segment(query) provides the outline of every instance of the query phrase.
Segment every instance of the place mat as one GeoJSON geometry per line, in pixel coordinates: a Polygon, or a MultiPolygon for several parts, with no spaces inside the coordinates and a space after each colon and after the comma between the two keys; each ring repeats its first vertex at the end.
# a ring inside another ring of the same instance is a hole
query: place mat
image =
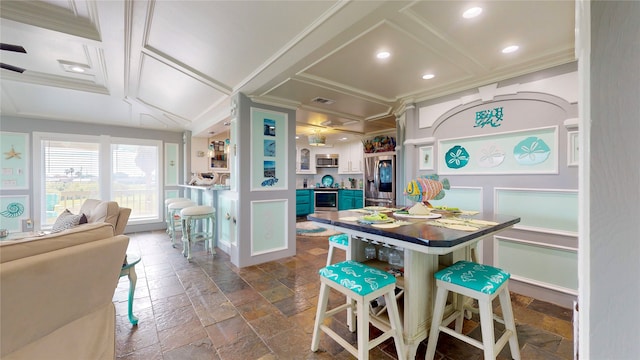
{"type": "Polygon", "coordinates": [[[444,227],[456,230],[465,231],[476,231],[483,227],[497,225],[498,223],[491,221],[476,219],[445,218],[447,219],[437,219],[428,223],[431,225],[444,227]]]}
{"type": "Polygon", "coordinates": [[[361,213],[370,214],[371,212],[371,211],[363,209],[351,209],[348,211],[352,211],[361,213]]]}
{"type": "Polygon", "coordinates": [[[358,219],[358,217],[352,216],[348,217],[343,217],[339,218],[339,220],[346,221],[357,221],[358,219]]]}

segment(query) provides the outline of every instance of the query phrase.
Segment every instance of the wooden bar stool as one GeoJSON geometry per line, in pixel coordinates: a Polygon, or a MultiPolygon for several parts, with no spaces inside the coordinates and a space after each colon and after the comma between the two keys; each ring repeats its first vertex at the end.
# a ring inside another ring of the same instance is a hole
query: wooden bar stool
{"type": "Polygon", "coordinates": [[[483,350],[485,359],[495,359],[508,341],[510,347],[512,358],[517,360],[521,359],[508,287],[508,281],[510,274],[498,268],[467,261],[459,261],[453,265],[435,273],[437,290],[432,321],[425,358],[429,360],[434,359],[439,333],[444,332],[483,350]],[[444,312],[449,291],[473,298],[478,301],[481,324],[482,343],[461,333],[464,311],[462,306],[451,315],[443,320],[444,312]],[[494,316],[492,308],[492,300],[498,295],[502,309],[505,327],[505,331],[496,343],[494,341],[494,316]],[[446,327],[455,320],[455,330],[446,327]]]}
{"type": "Polygon", "coordinates": [[[321,283],[320,291],[311,347],[314,352],[318,350],[320,338],[320,331],[324,332],[360,360],[367,360],[369,356],[369,351],[389,338],[393,337],[397,353],[399,359],[404,359],[406,355],[398,309],[394,292],[396,281],[394,276],[378,269],[350,260],[323,267],[319,272],[321,283]],[[333,316],[341,311],[354,307],[354,300],[357,317],[357,348],[352,345],[330,328],[323,324],[325,319],[333,316]],[[389,324],[369,315],[369,302],[383,294],[388,308],[389,324]],[[345,304],[327,311],[329,293],[331,288],[343,293],[350,300],[345,304]],[[384,332],[375,339],[369,340],[369,323],[384,332]]]}
{"type": "Polygon", "coordinates": [[[171,238],[173,248],[177,247],[176,246],[176,231],[183,231],[182,224],[180,217],[180,211],[184,208],[197,205],[196,203],[190,200],[184,200],[171,203],[168,206],[168,219],[170,220],[169,225],[169,234],[171,238]]]}
{"type": "Polygon", "coordinates": [[[329,237],[329,246],[327,258],[327,266],[331,265],[334,251],[335,248],[343,249],[346,253],[346,260],[351,260],[350,251],[348,250],[349,242],[349,235],[342,233],[341,234],[333,235],[329,237]]]}
{"type": "Polygon", "coordinates": [[[205,251],[210,249],[212,254],[216,254],[214,249],[215,227],[215,209],[210,206],[191,206],[183,208],[180,212],[180,215],[182,223],[183,233],[183,255],[187,257],[188,260],[191,260],[191,245],[193,242],[201,240],[205,242],[205,251]],[[203,231],[198,231],[197,222],[202,220],[201,229],[203,231]]]}

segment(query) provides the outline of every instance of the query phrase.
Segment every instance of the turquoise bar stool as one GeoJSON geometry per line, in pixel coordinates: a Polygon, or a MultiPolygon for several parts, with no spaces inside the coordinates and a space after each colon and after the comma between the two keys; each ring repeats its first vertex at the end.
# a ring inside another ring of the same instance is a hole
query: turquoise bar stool
{"type": "Polygon", "coordinates": [[[188,260],[191,260],[191,244],[196,241],[205,241],[205,250],[210,250],[212,254],[216,254],[214,249],[215,229],[215,209],[210,206],[190,206],[182,209],[180,213],[183,231],[183,255],[187,257],[188,260]],[[202,221],[201,228],[198,228],[198,221],[202,221]]]}
{"type": "Polygon", "coordinates": [[[181,210],[187,207],[196,206],[197,204],[190,200],[184,200],[171,203],[168,206],[168,218],[170,219],[169,226],[169,234],[171,238],[173,248],[177,247],[176,246],[176,235],[177,231],[183,231],[182,226],[180,215],[181,210]]]}
{"type": "Polygon", "coordinates": [[[171,198],[165,199],[165,212],[166,230],[167,234],[170,234],[170,219],[168,205],[175,202],[186,201],[191,201],[191,199],[182,197],[179,197],[175,198],[171,198]]]}
{"type": "MultiPolygon", "coordinates": [[[[329,242],[329,246],[326,266],[330,266],[333,261],[333,256],[335,248],[341,249],[345,251],[345,260],[351,260],[351,252],[349,249],[349,235],[342,233],[340,234],[333,235],[328,238],[329,242]]],[[[353,332],[355,331],[355,315],[351,308],[347,308],[347,323],[350,331],[353,332]]]]}
{"type": "Polygon", "coordinates": [[[335,248],[343,249],[346,253],[346,260],[351,260],[350,251],[348,250],[349,242],[349,235],[342,233],[341,234],[333,235],[329,237],[329,246],[326,265],[328,266],[331,265],[334,251],[335,248]]]}
{"type": "Polygon", "coordinates": [[[349,260],[327,266],[319,270],[321,285],[311,347],[312,352],[318,351],[321,330],[360,360],[367,360],[369,356],[369,351],[389,338],[393,338],[399,360],[406,358],[403,333],[394,291],[396,283],[395,277],[388,273],[355,261],[349,260]],[[357,317],[357,348],[352,345],[324,323],[324,319],[330,318],[344,310],[355,307],[357,317]],[[388,307],[389,323],[369,315],[369,302],[383,295],[388,307]],[[327,310],[330,289],[334,289],[347,296],[348,302],[331,310],[327,310]],[[382,331],[381,335],[369,341],[369,324],[373,325],[382,331]]]}
{"type": "Polygon", "coordinates": [[[431,326],[425,359],[430,360],[434,358],[439,333],[444,332],[483,350],[485,359],[495,359],[508,341],[513,359],[520,360],[520,354],[514,318],[508,288],[509,273],[494,267],[467,261],[460,261],[449,267],[439,271],[435,275],[437,290],[431,326]],[[462,327],[464,312],[462,305],[443,321],[447,298],[449,290],[456,293],[478,300],[481,324],[482,342],[462,334],[462,327]],[[506,330],[498,340],[494,343],[494,316],[492,308],[492,300],[498,295],[504,318],[497,321],[504,322],[506,330]],[[447,326],[455,320],[455,330],[447,326]]]}

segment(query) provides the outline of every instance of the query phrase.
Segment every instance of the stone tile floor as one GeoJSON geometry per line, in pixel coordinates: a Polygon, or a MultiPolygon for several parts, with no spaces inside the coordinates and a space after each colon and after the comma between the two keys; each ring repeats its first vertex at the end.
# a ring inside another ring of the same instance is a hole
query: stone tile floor
{"type": "MultiPolygon", "coordinates": [[[[113,298],[116,308],[116,351],[118,359],[170,360],[177,359],[197,360],[202,359],[240,360],[263,359],[353,359],[352,355],[323,334],[318,353],[310,352],[310,345],[319,286],[317,270],[326,264],[327,237],[297,237],[297,256],[240,269],[230,263],[228,255],[219,250],[216,256],[206,255],[200,242],[193,247],[194,258],[189,263],[181,254],[181,248],[172,248],[168,237],[163,231],[130,234],[129,252],[142,254],[142,260],[136,267],[138,278],[134,303],[134,312],[139,318],[139,325],[131,326],[127,316],[128,281],[126,277],[121,278],[113,298]]],[[[512,293],[512,298],[522,359],[572,359],[573,345],[571,310],[512,293]]],[[[481,350],[441,333],[437,348],[436,359],[483,359],[481,350]]],[[[371,351],[370,359],[396,359],[395,350],[391,339],[371,351]]],[[[465,320],[464,331],[480,340],[479,319],[475,316],[470,320],[465,320]]],[[[348,334],[345,315],[332,321],[332,327],[341,334],[348,334]]],[[[344,298],[335,292],[330,299],[330,307],[344,302],[344,298]]],[[[426,340],[418,348],[417,359],[423,359],[426,346],[426,340]]],[[[509,350],[507,345],[498,358],[509,359],[509,350]]],[[[344,260],[343,252],[337,249],[334,261],[344,260]]],[[[349,334],[351,341],[355,343],[355,334],[349,334]]]]}

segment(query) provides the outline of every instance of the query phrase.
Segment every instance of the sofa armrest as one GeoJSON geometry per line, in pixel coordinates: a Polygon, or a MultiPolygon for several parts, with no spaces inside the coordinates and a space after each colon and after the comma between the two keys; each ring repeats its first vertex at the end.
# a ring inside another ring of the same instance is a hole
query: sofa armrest
{"type": "Polygon", "coordinates": [[[116,225],[114,229],[116,235],[122,235],[124,232],[130,216],[132,210],[130,208],[126,208],[120,207],[119,215],[117,221],[116,225]]]}
{"type": "Polygon", "coordinates": [[[113,295],[116,287],[129,240],[127,236],[119,235],[18,259],[0,264],[0,310],[2,317],[0,328],[1,358],[43,337],[61,327],[102,308],[112,302],[113,295]]]}

